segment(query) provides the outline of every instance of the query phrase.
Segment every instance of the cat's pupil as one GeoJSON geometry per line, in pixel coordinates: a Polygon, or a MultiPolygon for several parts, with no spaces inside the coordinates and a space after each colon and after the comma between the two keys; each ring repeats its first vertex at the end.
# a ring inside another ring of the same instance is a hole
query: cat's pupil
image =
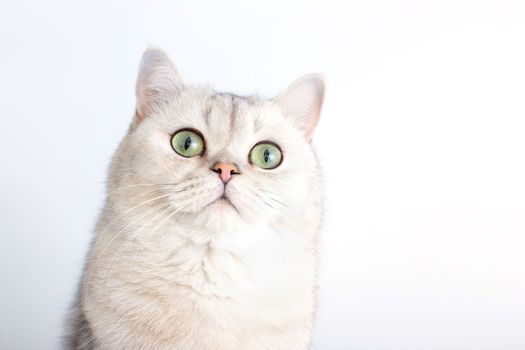
{"type": "Polygon", "coordinates": [[[268,162],[270,157],[270,153],[268,149],[265,149],[263,157],[264,157],[265,164],[266,163],[268,162]]]}
{"type": "Polygon", "coordinates": [[[190,148],[191,144],[191,137],[188,136],[185,140],[184,145],[184,150],[188,150],[190,148]]]}

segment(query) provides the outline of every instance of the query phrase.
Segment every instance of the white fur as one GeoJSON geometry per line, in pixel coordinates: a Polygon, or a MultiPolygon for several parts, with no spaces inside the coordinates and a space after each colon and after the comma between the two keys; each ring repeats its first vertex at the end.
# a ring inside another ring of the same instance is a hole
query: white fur
{"type": "MultiPolygon", "coordinates": [[[[81,307],[92,330],[94,341],[99,349],[305,349],[309,346],[315,301],[316,235],[322,212],[319,168],[309,140],[321,106],[322,94],[305,94],[302,99],[294,90],[293,104],[303,103],[316,112],[304,115],[304,124],[297,125],[298,116],[287,117],[286,102],[255,97],[240,98],[206,89],[183,86],[172,65],[159,50],[150,50],[145,54],[137,87],[137,116],[114,156],[109,174],[106,205],[97,226],[97,235],[89,257],[81,290],[81,307]],[[204,157],[184,158],[176,154],[170,146],[170,135],[184,126],[199,130],[207,141],[204,157]],[[284,157],[282,164],[274,170],[263,170],[248,163],[248,154],[252,146],[262,140],[272,140],[282,148],[284,157]],[[225,188],[233,206],[219,199],[224,185],[210,168],[216,161],[235,162],[242,174],[233,177],[225,188]]],[[[323,83],[317,76],[314,83],[321,91],[323,83]]]]}

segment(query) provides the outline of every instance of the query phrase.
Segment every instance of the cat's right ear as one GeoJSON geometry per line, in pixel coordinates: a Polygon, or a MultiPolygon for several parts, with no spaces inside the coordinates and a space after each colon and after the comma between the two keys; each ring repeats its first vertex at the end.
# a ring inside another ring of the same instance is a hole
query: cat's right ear
{"type": "Polygon", "coordinates": [[[318,74],[310,74],[298,79],[279,95],[273,99],[280,107],[283,112],[303,133],[308,141],[311,141],[313,133],[319,119],[324,97],[325,86],[323,76],[318,74]]]}
{"type": "Polygon", "coordinates": [[[171,59],[162,50],[155,48],[148,48],[143,55],[140,65],[136,86],[136,113],[132,125],[132,129],[136,128],[144,119],[154,112],[156,108],[165,104],[176,95],[179,90],[183,87],[182,81],[171,59]]]}

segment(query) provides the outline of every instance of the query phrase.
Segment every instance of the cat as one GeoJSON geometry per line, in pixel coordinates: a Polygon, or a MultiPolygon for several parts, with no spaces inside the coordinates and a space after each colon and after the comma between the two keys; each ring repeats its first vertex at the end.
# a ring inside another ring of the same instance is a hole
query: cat
{"type": "Polygon", "coordinates": [[[229,349],[307,349],[310,345],[316,296],[317,234],[323,211],[322,174],[310,140],[319,118],[324,96],[324,83],[321,76],[312,74],[295,81],[282,93],[271,99],[216,92],[209,88],[195,87],[184,84],[169,57],[160,49],[150,48],[143,54],[136,86],[136,112],[128,131],[115,152],[109,170],[105,205],[96,227],[96,234],[88,256],[77,299],[72,308],[66,345],[67,349],[229,349]]]}

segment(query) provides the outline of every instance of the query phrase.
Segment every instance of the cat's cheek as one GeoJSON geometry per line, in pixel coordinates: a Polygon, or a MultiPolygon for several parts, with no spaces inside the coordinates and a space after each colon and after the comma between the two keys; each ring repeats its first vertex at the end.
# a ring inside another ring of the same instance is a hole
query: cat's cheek
{"type": "Polygon", "coordinates": [[[171,205],[178,213],[187,214],[201,214],[206,211],[207,208],[221,197],[223,192],[223,187],[222,182],[213,180],[215,181],[208,181],[204,180],[204,184],[195,188],[196,189],[179,192],[175,192],[170,198],[171,205]]]}

